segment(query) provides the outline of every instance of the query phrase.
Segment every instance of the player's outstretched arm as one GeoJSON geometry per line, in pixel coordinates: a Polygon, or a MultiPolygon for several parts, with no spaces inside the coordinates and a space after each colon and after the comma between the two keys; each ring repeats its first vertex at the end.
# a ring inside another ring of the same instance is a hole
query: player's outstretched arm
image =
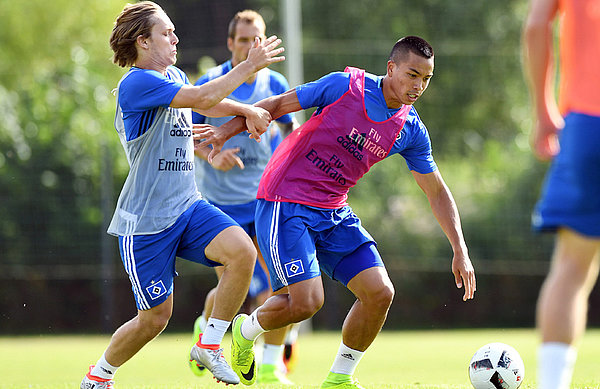
{"type": "Polygon", "coordinates": [[[236,88],[244,82],[257,71],[273,63],[283,61],[285,57],[277,55],[283,52],[284,48],[276,48],[282,41],[275,36],[264,40],[256,39],[248,54],[248,58],[236,66],[226,74],[199,86],[184,85],[175,96],[171,102],[170,106],[174,108],[192,108],[198,110],[206,110],[212,108],[233,92],[236,88]]]}
{"type": "Polygon", "coordinates": [[[412,171],[414,178],[427,197],[431,206],[433,213],[452,246],[453,252],[452,270],[457,288],[464,287],[464,291],[463,300],[473,299],[476,288],[476,282],[474,269],[468,254],[468,250],[463,236],[459,213],[452,195],[438,170],[431,173],[422,174],[412,171]]]}
{"type": "MultiPolygon", "coordinates": [[[[250,120],[240,117],[236,117],[219,127],[215,127],[196,130],[194,136],[196,149],[206,147],[212,144],[212,150],[206,158],[211,164],[213,159],[220,151],[224,143],[233,136],[243,131],[249,131],[252,137],[258,141],[263,131],[259,128],[250,120]]],[[[275,119],[285,114],[298,111],[302,109],[294,89],[291,89],[282,94],[269,97],[254,104],[257,108],[261,108],[270,114],[271,118],[275,119]]]]}

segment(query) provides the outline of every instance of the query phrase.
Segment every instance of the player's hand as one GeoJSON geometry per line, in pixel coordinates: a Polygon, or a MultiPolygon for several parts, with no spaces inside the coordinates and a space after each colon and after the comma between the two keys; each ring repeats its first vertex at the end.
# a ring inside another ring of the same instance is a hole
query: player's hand
{"type": "Polygon", "coordinates": [[[222,150],[221,152],[212,158],[211,166],[216,169],[222,171],[228,171],[237,165],[240,169],[244,169],[244,164],[240,157],[236,154],[240,151],[240,147],[222,150]]]}
{"type": "Polygon", "coordinates": [[[268,66],[273,63],[280,62],[285,60],[285,56],[276,56],[284,51],[283,47],[276,48],[282,41],[274,35],[268,38],[264,39],[256,37],[254,42],[248,53],[246,61],[252,65],[256,71],[268,66]]]}
{"type": "Polygon", "coordinates": [[[269,112],[259,107],[252,106],[252,108],[246,116],[246,126],[250,135],[250,137],[254,139],[258,142],[260,142],[262,134],[267,130],[270,123],[272,119],[269,112]]]}
{"type": "Polygon", "coordinates": [[[198,150],[212,145],[212,149],[207,158],[208,162],[212,163],[213,159],[221,150],[226,140],[225,136],[219,130],[219,128],[208,124],[194,124],[192,128],[194,144],[194,149],[198,150]]]}
{"type": "Polygon", "coordinates": [[[558,136],[564,125],[564,119],[558,114],[551,117],[538,119],[532,133],[531,140],[532,148],[534,153],[537,158],[543,161],[548,161],[554,158],[560,151],[558,136]]]}
{"type": "Polygon", "coordinates": [[[464,288],[463,302],[469,299],[473,299],[476,288],[476,281],[474,269],[468,255],[455,254],[452,263],[452,270],[457,288],[464,288]]]}

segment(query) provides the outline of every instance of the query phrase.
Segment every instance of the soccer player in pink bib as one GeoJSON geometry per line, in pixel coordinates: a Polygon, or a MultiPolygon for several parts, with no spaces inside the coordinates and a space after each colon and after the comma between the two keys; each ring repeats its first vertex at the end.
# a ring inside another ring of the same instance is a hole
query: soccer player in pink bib
{"type": "MultiPolygon", "coordinates": [[[[362,388],[353,375],[362,356],[383,326],[394,295],[394,289],[374,241],[347,203],[347,192],[375,163],[399,153],[405,160],[417,183],[427,195],[433,212],[455,252],[451,266],[457,287],[464,287],[463,301],[472,299],[476,288],[475,275],[464,239],[456,204],[433,159],[429,136],[413,105],[426,89],[433,75],[434,56],[432,47],[422,38],[410,36],[399,40],[392,49],[384,76],[377,76],[355,68],[329,74],[316,81],[299,86],[280,95],[268,98],[256,104],[270,112],[273,118],[303,109],[318,107],[311,119],[287,137],[275,151],[264,172],[257,195],[256,225],[259,244],[269,269],[272,287],[276,293],[249,316],[239,314],[233,321],[233,337],[241,352],[250,352],[254,339],[263,332],[301,321],[314,315],[323,306],[324,296],[321,272],[345,285],[357,298],[343,323],[341,344],[322,388],[362,388]]],[[[214,146],[210,158],[218,152],[225,140],[244,129],[243,119],[236,118],[222,126],[197,133],[205,141],[196,147],[214,146]]]]}

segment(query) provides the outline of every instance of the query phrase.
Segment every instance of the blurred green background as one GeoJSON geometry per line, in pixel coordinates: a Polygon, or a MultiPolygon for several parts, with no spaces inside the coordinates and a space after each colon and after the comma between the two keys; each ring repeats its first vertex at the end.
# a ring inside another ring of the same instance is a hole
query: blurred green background
{"type": "MultiPolygon", "coordinates": [[[[426,93],[415,105],[429,130],[437,163],[458,204],[466,238],[478,277],[477,299],[464,304],[450,274],[451,249],[401,157],[394,157],[374,167],[350,193],[350,204],[376,239],[398,293],[385,328],[506,327],[526,327],[534,324],[534,306],[552,247],[552,237],[532,234],[529,218],[547,166],[533,159],[528,144],[528,133],[532,123],[528,98],[520,62],[520,32],[527,8],[527,0],[492,2],[449,0],[380,0],[372,1],[300,0],[301,13],[303,80],[307,82],[350,65],[383,75],[391,46],[403,35],[419,35],[431,42],[436,54],[435,75],[426,93]]],[[[129,282],[121,264],[115,238],[104,233],[129,166],[113,127],[115,100],[111,92],[125,71],[112,63],[108,40],[113,23],[126,1],[93,0],[0,1],[0,334],[84,332],[111,331],[136,313],[129,282]]],[[[236,11],[253,7],[265,16],[268,34],[278,34],[286,41],[282,0],[158,0],[174,22],[180,39],[178,64],[194,82],[208,65],[228,60],[226,25],[236,11]]],[[[186,330],[202,308],[204,295],[216,283],[213,270],[179,261],[175,290],[176,304],[170,328],[186,330]]],[[[345,289],[325,279],[326,305],[313,319],[314,328],[337,329],[353,299],[345,289]]],[[[590,312],[590,325],[600,325],[600,312],[590,312]]],[[[272,68],[286,75],[285,65],[276,63],[272,68]]],[[[592,292],[592,304],[598,301],[598,293],[592,292]]]]}

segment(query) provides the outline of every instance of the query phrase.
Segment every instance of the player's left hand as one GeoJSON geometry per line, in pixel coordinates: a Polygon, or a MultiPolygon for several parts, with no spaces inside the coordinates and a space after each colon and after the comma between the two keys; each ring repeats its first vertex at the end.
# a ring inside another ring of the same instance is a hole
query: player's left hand
{"type": "Polygon", "coordinates": [[[246,116],[246,126],[250,135],[250,137],[254,139],[258,142],[260,142],[261,136],[267,130],[270,123],[272,119],[270,113],[264,109],[259,107],[252,106],[249,112],[246,116]]]}
{"type": "Polygon", "coordinates": [[[476,288],[476,280],[473,266],[467,254],[455,254],[452,263],[452,270],[457,288],[464,288],[463,302],[469,299],[473,299],[476,288]]]}
{"type": "Polygon", "coordinates": [[[193,134],[194,146],[196,150],[212,145],[212,149],[207,158],[208,162],[212,164],[213,159],[221,150],[226,140],[225,136],[219,131],[217,127],[207,124],[194,124],[192,130],[193,134]]]}

